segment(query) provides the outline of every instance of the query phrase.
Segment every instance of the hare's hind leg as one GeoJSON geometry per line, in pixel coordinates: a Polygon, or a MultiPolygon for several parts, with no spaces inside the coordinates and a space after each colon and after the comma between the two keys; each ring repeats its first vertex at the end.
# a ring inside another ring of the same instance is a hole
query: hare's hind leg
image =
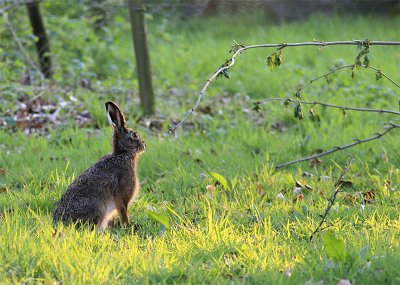
{"type": "Polygon", "coordinates": [[[108,227],[110,228],[114,228],[115,226],[115,222],[113,217],[108,223],[108,227]]]}

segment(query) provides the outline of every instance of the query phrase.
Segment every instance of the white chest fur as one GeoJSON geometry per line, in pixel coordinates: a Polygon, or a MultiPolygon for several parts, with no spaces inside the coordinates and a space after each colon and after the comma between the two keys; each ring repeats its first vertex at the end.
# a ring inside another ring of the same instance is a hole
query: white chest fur
{"type": "Polygon", "coordinates": [[[98,226],[99,230],[105,230],[107,227],[110,221],[114,219],[114,218],[117,213],[116,205],[115,205],[114,201],[110,200],[106,202],[103,219],[99,222],[98,226]]]}

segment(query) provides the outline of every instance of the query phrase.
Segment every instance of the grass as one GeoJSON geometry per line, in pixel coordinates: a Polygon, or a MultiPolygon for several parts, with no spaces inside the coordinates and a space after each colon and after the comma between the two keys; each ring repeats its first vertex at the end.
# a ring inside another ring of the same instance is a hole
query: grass
{"type": "MultiPolygon", "coordinates": [[[[372,135],[394,116],[351,113],[346,117],[339,111],[317,108],[322,120],[318,125],[308,119],[294,120],[292,111],[277,104],[263,105],[260,113],[251,112],[252,99],[291,96],[298,83],[322,74],[340,60],[352,63],[358,51],[354,47],[289,49],[284,53],[284,64],[273,72],[267,70],[265,59],[273,50],[248,51],[239,58],[230,80],[218,80],[211,87],[201,104],[211,108],[212,114],[196,113],[191,119],[192,129],[179,130],[176,137],[153,133],[134,119],[138,108],[130,90],[138,84],[131,80],[133,73],[124,69],[124,59],[132,57],[131,43],[126,36],[129,27],[120,14],[114,21],[121,27],[112,31],[115,42],[103,67],[106,78],[94,79],[96,91],[88,91],[78,87],[70,91],[97,119],[101,129],[79,129],[71,123],[51,129],[46,136],[27,136],[21,132],[11,133],[5,129],[0,130],[0,167],[6,171],[0,177],[0,232],[0,283],[127,284],[133,283],[184,284],[228,284],[235,283],[258,284],[335,284],[343,278],[357,284],[398,284],[400,280],[397,264],[400,260],[400,164],[398,131],[394,130],[382,139],[325,157],[319,165],[304,163],[275,172],[273,165],[313,153],[317,149],[326,149],[372,135]],[[139,174],[142,186],[139,199],[129,210],[130,221],[138,228],[116,229],[100,234],[87,228],[59,227],[55,234],[50,217],[55,204],[73,178],[110,150],[111,129],[106,124],[103,103],[108,97],[118,101],[128,115],[128,125],[142,132],[148,147],[139,164],[139,174]],[[327,228],[310,243],[309,236],[317,225],[349,154],[355,157],[346,179],[352,183],[340,193],[328,217],[327,228]],[[334,248],[345,242],[345,258],[336,258],[322,238],[327,231],[335,235],[334,248]],[[149,209],[170,218],[173,228],[168,229],[151,219],[145,212],[149,209]],[[310,185],[312,190],[303,189],[303,199],[293,192],[297,181],[310,185]],[[372,192],[376,196],[361,210],[362,194],[372,192]],[[226,187],[210,176],[211,171],[219,173],[228,181],[226,187]],[[111,61],[120,66],[114,74],[108,65],[111,61]],[[283,126],[283,131],[272,128],[277,122],[283,126]]],[[[180,119],[191,106],[207,77],[222,63],[233,40],[247,44],[296,41],[358,39],[399,40],[399,18],[334,17],[331,21],[317,16],[304,22],[275,26],[258,17],[194,19],[184,24],[171,21],[149,21],[149,35],[159,113],[165,126],[171,118],[180,119]]],[[[347,71],[337,74],[331,84],[315,83],[304,95],[305,99],[355,106],[397,109],[400,91],[384,80],[375,81],[373,72],[361,70],[352,80],[347,71]]],[[[400,52],[394,47],[372,47],[370,61],[399,82],[400,52]]],[[[57,84],[67,86],[76,79],[62,77],[63,68],[68,66],[68,52],[60,48],[69,31],[82,37],[73,22],[66,18],[65,32],[56,31],[59,41],[53,46],[59,64],[57,84]]],[[[85,76],[99,68],[94,65],[80,75],[85,76]]],[[[102,56],[105,48],[100,43],[98,56],[102,56]]],[[[47,20],[56,23],[57,15],[47,20]]],[[[83,49],[84,58],[91,51],[83,49]]],[[[50,98],[50,91],[40,96],[50,98]]]]}

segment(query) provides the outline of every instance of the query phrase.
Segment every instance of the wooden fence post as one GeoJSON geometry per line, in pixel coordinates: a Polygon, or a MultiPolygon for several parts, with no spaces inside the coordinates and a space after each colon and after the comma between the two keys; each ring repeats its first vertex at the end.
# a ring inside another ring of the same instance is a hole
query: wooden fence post
{"type": "Polygon", "coordinates": [[[152,78],[150,61],[147,44],[144,14],[145,10],[144,4],[142,0],[128,0],[131,28],[133,41],[135,54],[137,71],[139,86],[139,92],[141,105],[144,115],[150,115],[155,113],[155,100],[152,85],[152,78]]]}

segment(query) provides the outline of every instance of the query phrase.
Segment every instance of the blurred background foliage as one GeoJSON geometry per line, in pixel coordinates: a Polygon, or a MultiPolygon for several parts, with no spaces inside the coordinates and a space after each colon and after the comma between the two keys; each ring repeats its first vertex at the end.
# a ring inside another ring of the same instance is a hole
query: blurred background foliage
{"type": "MultiPolygon", "coordinates": [[[[230,46],[234,40],[244,44],[254,44],[270,42],[352,39],[374,38],[384,35],[386,40],[395,40],[399,34],[395,27],[399,22],[399,2],[390,0],[372,1],[337,0],[295,1],[260,0],[234,1],[220,0],[178,1],[145,1],[146,9],[147,33],[153,70],[153,79],[157,101],[157,114],[172,115],[176,121],[188,110],[201,86],[207,78],[225,59],[230,46]]],[[[127,2],[122,0],[104,0],[38,1],[50,42],[54,76],[51,80],[43,81],[38,70],[30,62],[38,63],[35,47],[37,39],[33,36],[25,5],[33,0],[3,0],[0,4],[0,77],[1,111],[0,125],[4,126],[9,121],[16,125],[15,113],[19,107],[13,103],[17,100],[24,102],[26,98],[41,98],[61,106],[61,114],[69,114],[66,118],[76,116],[64,110],[72,106],[81,110],[80,115],[89,119],[89,125],[96,127],[103,124],[101,103],[94,106],[93,101],[111,97],[131,109],[138,110],[138,84],[136,78],[136,65],[133,53],[127,2]]],[[[263,79],[266,73],[264,61],[270,51],[255,51],[237,66],[234,80],[218,81],[209,91],[209,96],[226,93],[241,93],[252,98],[265,98],[266,94],[286,95],[305,76],[312,77],[341,62],[352,62],[357,51],[345,52],[349,47],[324,50],[324,55],[317,58],[315,51],[299,52],[284,52],[285,69],[268,73],[269,80],[266,85],[263,79]],[[287,72],[296,76],[287,76],[287,72]]],[[[398,78],[395,65],[389,65],[386,71],[398,78]]],[[[377,49],[373,56],[382,58],[385,54],[377,49]]],[[[48,111],[51,115],[57,110],[57,106],[48,111]]],[[[139,112],[133,112],[133,117],[139,116],[139,112]]],[[[398,55],[393,62],[399,62],[398,55]]]]}
{"type": "MultiPolygon", "coordinates": [[[[124,80],[132,79],[135,73],[133,56],[122,51],[132,52],[124,47],[130,44],[130,31],[126,1],[120,0],[83,0],[57,1],[39,1],[53,53],[55,75],[54,79],[57,83],[62,81],[64,85],[77,86],[82,79],[107,81],[107,79],[124,80]]],[[[183,24],[195,29],[188,21],[194,17],[199,18],[206,18],[211,16],[228,17],[238,17],[250,14],[257,14],[257,21],[261,17],[266,25],[277,23],[304,19],[315,13],[322,13],[333,17],[338,14],[377,14],[387,17],[398,15],[400,10],[399,1],[393,0],[367,1],[363,0],[318,0],[312,1],[304,0],[292,1],[262,0],[230,1],[226,0],[158,1],[145,1],[147,12],[147,21],[156,23],[150,24],[151,28],[149,35],[150,42],[154,43],[156,39],[170,42],[174,40],[171,34],[172,21],[178,27],[183,24]]],[[[4,82],[26,79],[28,67],[24,55],[17,47],[2,16],[0,22],[1,80],[4,82]]],[[[28,21],[25,4],[32,0],[7,0],[0,3],[0,12],[7,13],[16,34],[31,57],[35,57],[34,43],[35,39],[28,21]]],[[[245,27],[252,23],[244,23],[245,27]]],[[[183,52],[176,48],[175,52],[183,52]]]]}

